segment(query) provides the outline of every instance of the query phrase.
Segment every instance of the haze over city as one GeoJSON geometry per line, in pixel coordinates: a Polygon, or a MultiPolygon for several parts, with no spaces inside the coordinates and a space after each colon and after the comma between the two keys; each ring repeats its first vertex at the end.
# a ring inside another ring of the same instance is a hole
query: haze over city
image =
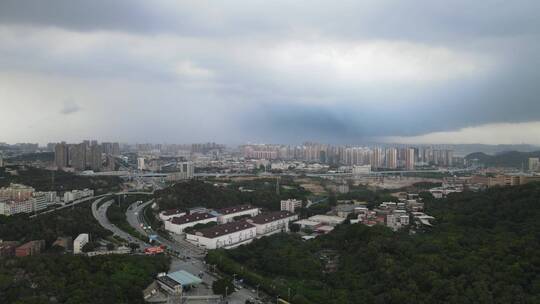
{"type": "Polygon", "coordinates": [[[428,143],[540,144],[540,104],[539,100],[540,24],[538,1],[376,1],[230,1],[222,3],[203,1],[29,1],[5,0],[0,2],[0,104],[2,111],[0,142],[78,142],[89,137],[104,141],[185,143],[208,141],[238,144],[250,142],[300,143],[304,140],[355,144],[366,142],[428,143]]]}

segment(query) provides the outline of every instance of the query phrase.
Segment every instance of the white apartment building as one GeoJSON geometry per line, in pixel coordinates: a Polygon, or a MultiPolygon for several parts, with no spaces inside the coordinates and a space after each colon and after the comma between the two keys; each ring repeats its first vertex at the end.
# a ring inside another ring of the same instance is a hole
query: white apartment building
{"type": "Polygon", "coordinates": [[[84,198],[89,197],[94,195],[94,190],[90,189],[84,189],[82,190],[74,190],[67,192],[64,193],[64,197],[63,199],[64,203],[68,203],[84,198]]]}
{"type": "Polygon", "coordinates": [[[145,164],[145,158],[141,157],[140,157],[138,158],[137,159],[137,169],[140,170],[144,170],[146,169],[145,164]]]}
{"type": "Polygon", "coordinates": [[[289,231],[289,223],[298,219],[298,215],[292,213],[288,211],[280,211],[276,212],[273,212],[261,214],[246,220],[252,224],[256,227],[257,236],[270,235],[276,233],[289,231]]]}
{"type": "Polygon", "coordinates": [[[34,212],[36,211],[40,211],[47,208],[47,207],[50,203],[48,199],[47,195],[34,193],[33,197],[30,200],[32,204],[32,208],[34,212]]]}
{"type": "Polygon", "coordinates": [[[281,200],[280,205],[281,203],[281,207],[280,210],[283,211],[288,211],[292,213],[294,213],[297,208],[301,208],[302,206],[302,201],[300,200],[293,199],[290,199],[286,200],[281,200]]]}
{"type": "Polygon", "coordinates": [[[191,179],[194,177],[194,166],[192,162],[188,161],[189,162],[179,162],[176,167],[178,171],[174,172],[168,174],[167,180],[172,181],[184,180],[191,179]]]}
{"type": "Polygon", "coordinates": [[[399,230],[405,226],[409,225],[409,215],[408,215],[401,213],[391,213],[393,214],[388,214],[386,217],[386,226],[390,228],[395,231],[399,230]]]}
{"type": "Polygon", "coordinates": [[[251,242],[257,235],[256,227],[246,221],[238,221],[234,222],[230,222],[225,224],[212,227],[198,231],[194,231],[190,233],[186,234],[186,240],[196,245],[207,249],[226,248],[233,248],[237,246],[251,242]]]}
{"type": "Polygon", "coordinates": [[[8,216],[21,213],[29,213],[39,211],[46,209],[51,202],[49,201],[50,197],[49,192],[33,192],[30,197],[25,196],[23,197],[27,199],[22,200],[5,198],[0,198],[0,214],[3,215],[8,216]]]}
{"type": "Polygon", "coordinates": [[[234,221],[234,217],[244,216],[248,216],[252,217],[259,214],[259,208],[249,205],[241,205],[239,206],[230,207],[216,210],[219,214],[218,219],[218,223],[222,224],[234,221]]]}
{"type": "Polygon", "coordinates": [[[77,236],[77,237],[73,242],[73,252],[74,254],[78,254],[82,253],[82,249],[89,241],[89,234],[81,234],[77,236]]]}
{"type": "Polygon", "coordinates": [[[33,203],[31,200],[19,201],[10,200],[2,199],[4,200],[0,200],[0,214],[3,215],[8,216],[20,213],[31,213],[33,210],[33,203]]]}
{"type": "Polygon", "coordinates": [[[217,222],[217,217],[208,213],[197,213],[195,214],[190,214],[182,216],[172,218],[164,222],[166,230],[173,233],[177,234],[181,234],[186,228],[194,226],[198,224],[205,224],[211,222],[217,222]]]}

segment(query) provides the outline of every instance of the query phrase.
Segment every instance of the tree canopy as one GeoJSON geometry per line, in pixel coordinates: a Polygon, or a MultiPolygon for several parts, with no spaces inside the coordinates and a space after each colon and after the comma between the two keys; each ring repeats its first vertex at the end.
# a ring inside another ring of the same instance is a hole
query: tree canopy
{"type": "Polygon", "coordinates": [[[428,231],[411,235],[405,231],[395,233],[383,226],[368,227],[358,224],[343,224],[329,234],[305,242],[295,235],[279,234],[261,239],[229,251],[218,250],[210,252],[207,258],[209,263],[216,264],[224,271],[237,273],[251,283],[258,284],[269,293],[286,296],[288,287],[292,290],[293,302],[304,303],[540,303],[540,192],[540,184],[529,184],[524,186],[505,188],[495,188],[480,192],[468,192],[453,194],[442,200],[426,199],[426,212],[436,217],[436,225],[428,231]]]}

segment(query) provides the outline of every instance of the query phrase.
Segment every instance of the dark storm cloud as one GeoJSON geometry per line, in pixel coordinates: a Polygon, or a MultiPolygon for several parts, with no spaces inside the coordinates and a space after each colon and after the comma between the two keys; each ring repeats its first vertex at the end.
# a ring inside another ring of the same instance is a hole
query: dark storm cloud
{"type": "MultiPolygon", "coordinates": [[[[100,110],[95,109],[97,103],[124,110],[117,113],[115,129],[124,137],[129,137],[137,119],[145,119],[143,108],[152,109],[153,117],[168,117],[157,123],[147,123],[136,134],[159,134],[160,140],[172,139],[224,137],[223,141],[241,141],[252,139],[280,141],[323,140],[331,142],[360,141],[383,136],[410,136],[431,132],[452,130],[490,123],[540,121],[540,70],[540,1],[341,1],[337,3],[326,1],[229,1],[223,4],[203,1],[142,1],[2,0],[0,6],[0,77],[20,80],[9,88],[12,97],[32,99],[23,90],[29,82],[55,81],[35,90],[37,95],[48,93],[51,101],[78,96],[76,105],[54,107],[64,114],[75,113],[84,106],[87,124],[103,124],[100,110]],[[176,117],[206,117],[211,118],[202,126],[199,119],[176,119],[176,117]]],[[[34,103],[47,103],[39,96],[34,103]]]]}

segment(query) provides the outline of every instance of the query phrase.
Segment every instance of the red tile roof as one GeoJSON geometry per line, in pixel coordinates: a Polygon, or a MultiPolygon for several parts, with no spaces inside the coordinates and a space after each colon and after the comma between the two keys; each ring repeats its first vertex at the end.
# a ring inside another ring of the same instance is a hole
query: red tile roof
{"type": "Polygon", "coordinates": [[[219,213],[223,215],[225,215],[253,209],[257,209],[258,208],[250,205],[238,205],[240,206],[236,206],[224,208],[216,210],[219,213]]]}
{"type": "Polygon", "coordinates": [[[275,221],[286,218],[296,215],[292,213],[287,211],[278,211],[276,212],[271,212],[258,215],[249,219],[251,221],[256,224],[262,224],[275,221]]]}
{"type": "Polygon", "coordinates": [[[236,221],[204,229],[194,231],[189,234],[199,234],[207,238],[214,238],[229,234],[240,231],[256,227],[251,224],[245,221],[236,221]]]}
{"type": "Polygon", "coordinates": [[[215,218],[215,216],[208,213],[194,213],[196,214],[191,214],[178,217],[174,217],[171,219],[171,223],[179,225],[194,222],[212,218],[215,218]]]}

